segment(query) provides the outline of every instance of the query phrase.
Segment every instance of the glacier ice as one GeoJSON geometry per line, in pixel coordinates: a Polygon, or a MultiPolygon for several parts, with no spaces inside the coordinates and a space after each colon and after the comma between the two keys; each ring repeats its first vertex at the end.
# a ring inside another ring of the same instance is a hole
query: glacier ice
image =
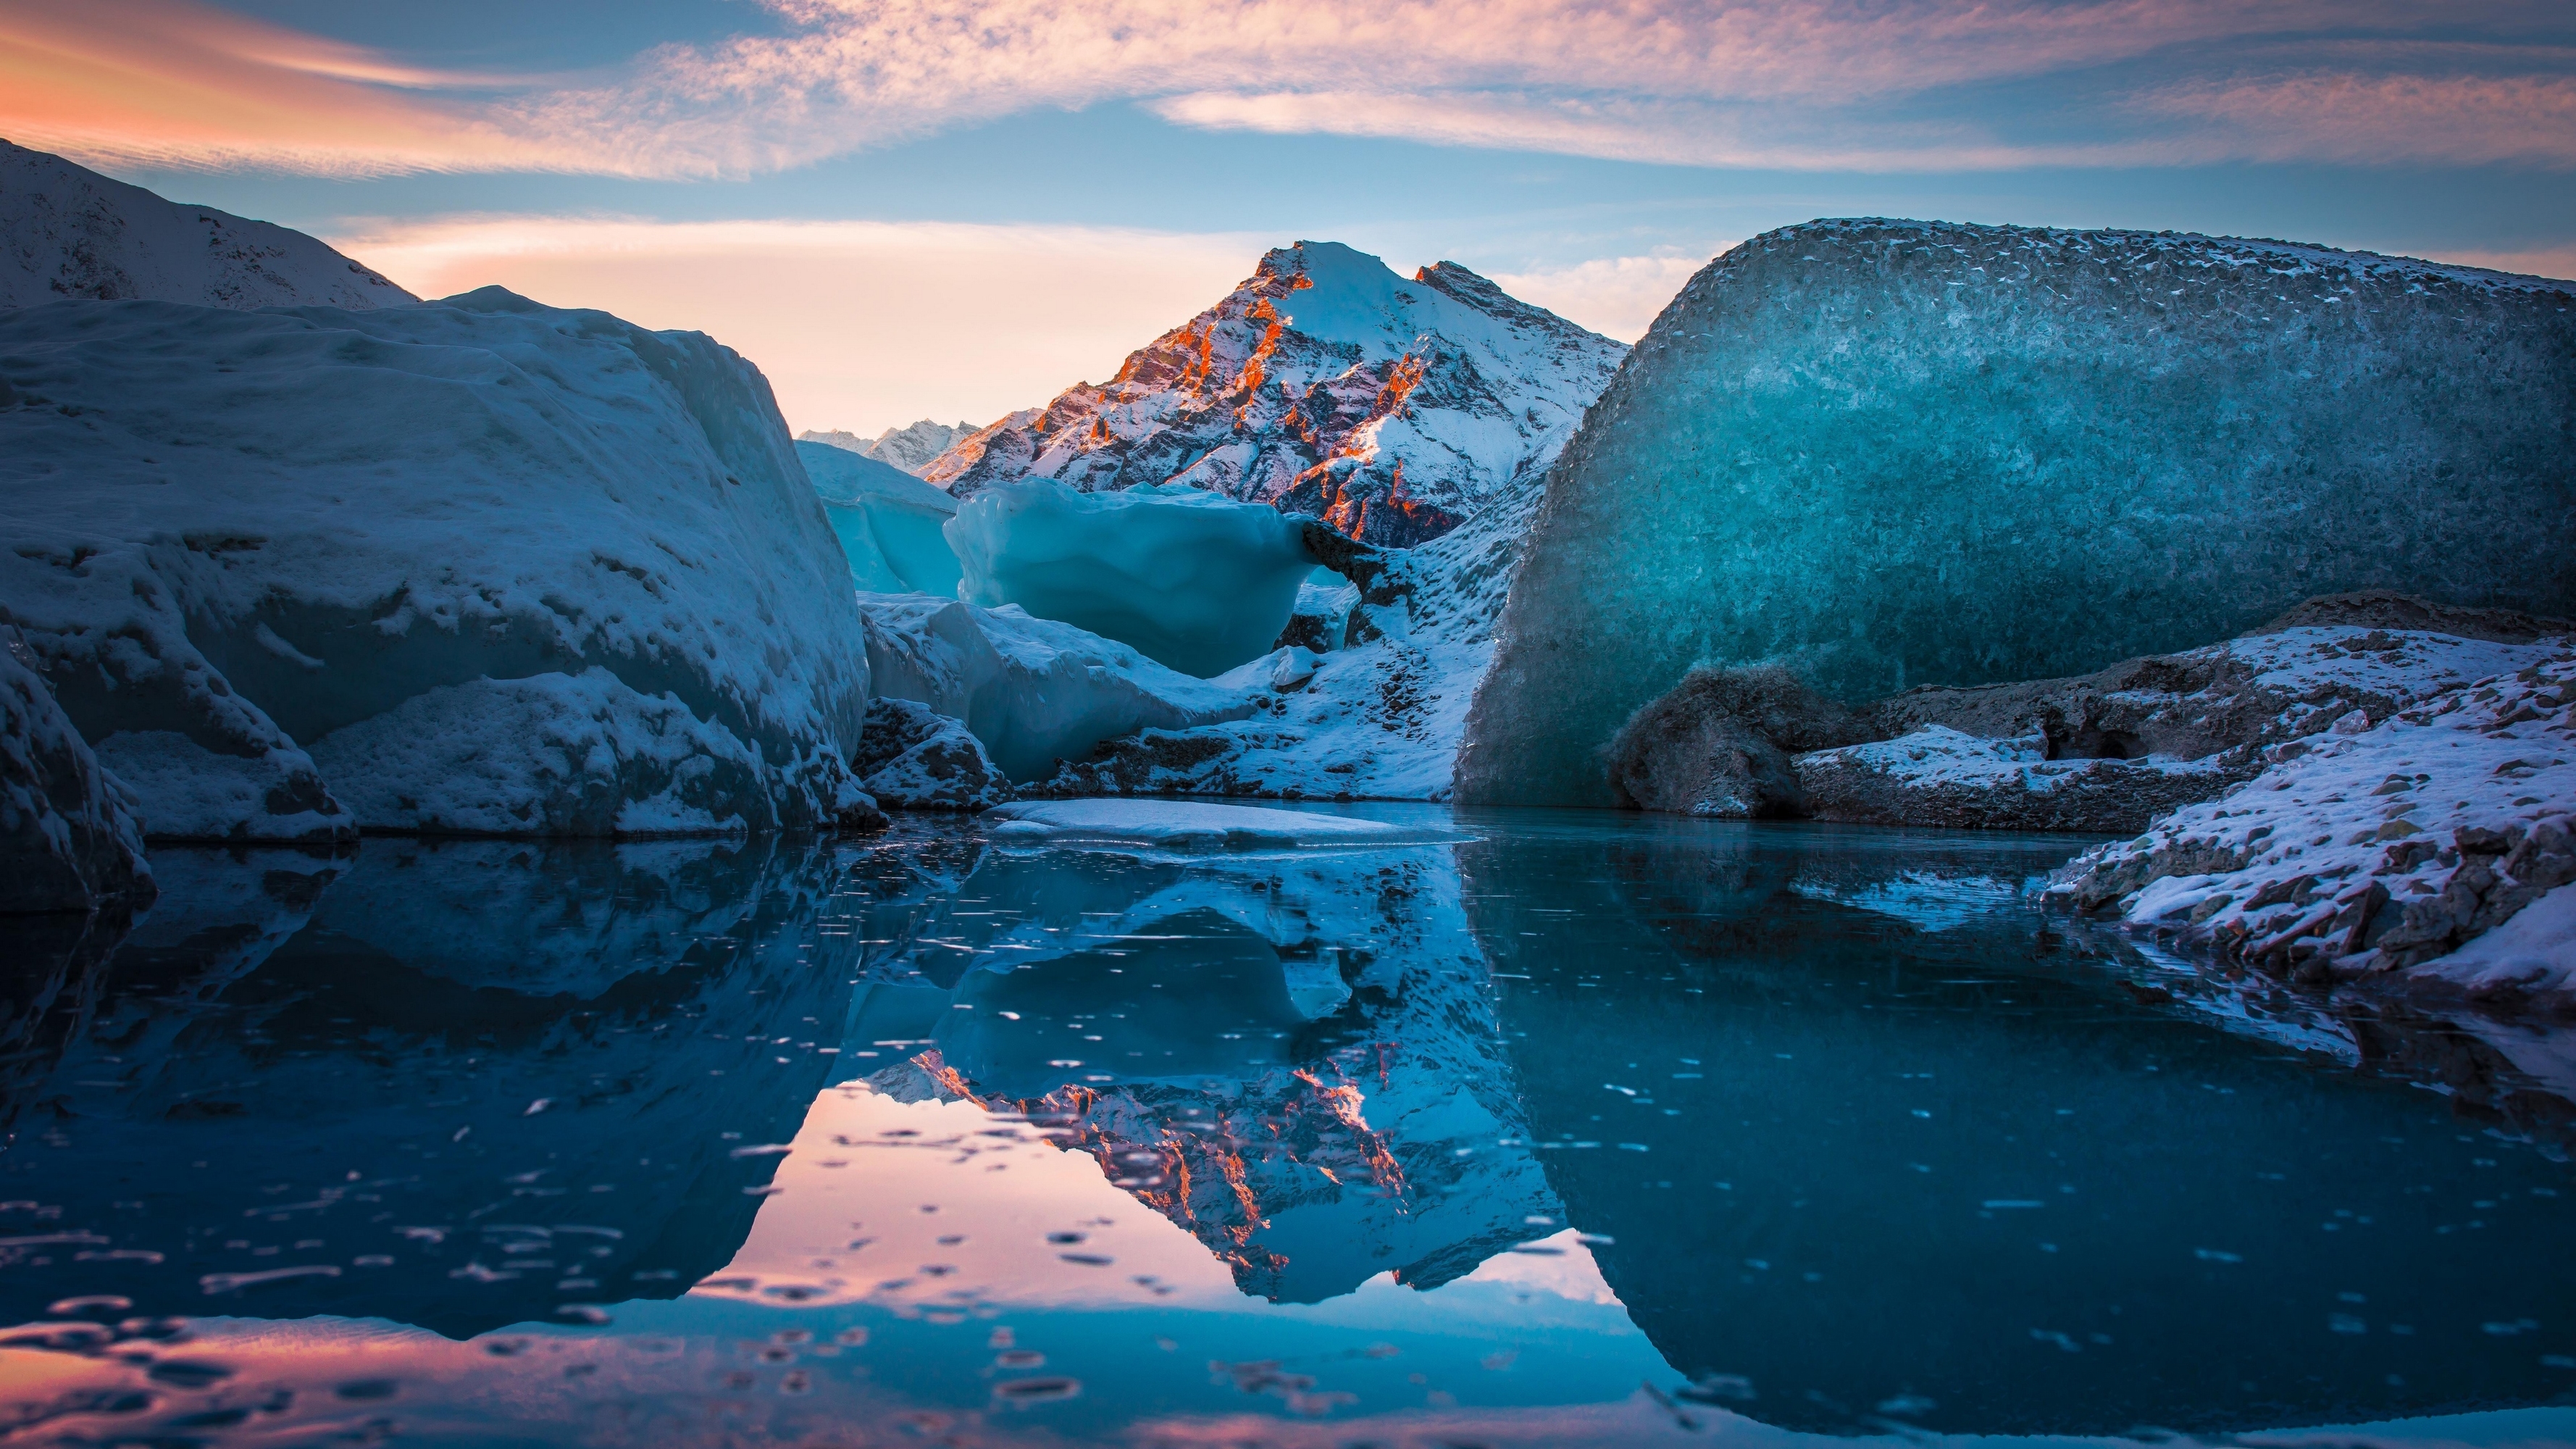
{"type": "Polygon", "coordinates": [[[1609,803],[1598,751],[1630,713],[1698,666],[1780,662],[1853,704],[1916,685],[1968,685],[2066,675],[2232,635],[2312,595],[2387,586],[2450,602],[2576,613],[2576,291],[2576,285],[2298,246],[2177,235],[1837,220],[1787,228],[1739,245],[1698,274],[1637,349],[1553,471],[1458,763],[1457,798],[1468,802],[1609,803]]]}
{"type": "MultiPolygon", "coordinates": [[[[1311,581],[1301,590],[1290,644],[1263,669],[1260,661],[1226,677],[1257,685],[1249,712],[1234,720],[1113,740],[1091,759],[1076,758],[1038,791],[1051,795],[1179,793],[1322,799],[1447,800],[1471,698],[1494,653],[1493,631],[1541,486],[1533,475],[1484,512],[1431,542],[1403,551],[1344,544],[1340,566],[1368,583],[1311,581]]],[[[1331,545],[1333,534],[1309,532],[1309,541],[1331,545]]]]}
{"type": "Polygon", "coordinates": [[[494,288],[436,302],[357,311],[320,307],[244,311],[152,301],[72,301],[0,311],[0,358],[21,405],[0,409],[0,609],[103,764],[137,794],[145,832],[158,838],[345,839],[357,829],[627,830],[861,824],[876,818],[846,767],[868,705],[867,644],[842,555],[759,372],[702,334],[649,332],[603,313],[550,309],[494,288]]]}
{"type": "Polygon", "coordinates": [[[410,293],[309,235],[205,207],[176,205],[140,187],[119,182],[53,155],[0,141],[0,309],[71,299],[153,299],[241,309],[315,304],[354,308],[383,307],[417,301],[410,293]]]}
{"type": "Polygon", "coordinates": [[[1012,782],[1045,777],[1063,760],[1084,758],[1104,741],[1151,728],[1181,728],[1244,717],[1252,711],[1250,689],[1227,682],[1201,680],[1166,668],[1125,645],[1065,623],[1037,618],[1015,605],[994,609],[916,594],[860,596],[871,680],[879,698],[915,701],[963,723],[1012,782]]]}
{"type": "Polygon", "coordinates": [[[1627,353],[1624,346],[1508,296],[1487,279],[1448,261],[1400,277],[1377,258],[1336,243],[1306,241],[1265,253],[1251,277],[1205,312],[1133,353],[1107,385],[1077,384],[1043,407],[1018,411],[959,441],[919,471],[963,499],[997,483],[1049,477],[1086,492],[1179,482],[1321,518],[1351,538],[1403,546],[1434,538],[1495,505],[1556,453],[1627,353]]]}
{"type": "Polygon", "coordinates": [[[1118,492],[1083,493],[1051,479],[1036,479],[988,487],[963,503],[944,529],[964,572],[957,596],[984,607],[1017,605],[1038,618],[1062,621],[1128,645],[1171,669],[1206,679],[1258,657],[1272,649],[1317,558],[1307,548],[1301,519],[1186,485],[1142,486],[1118,492]]]}
{"type": "Polygon", "coordinates": [[[958,509],[951,497],[886,462],[819,442],[799,441],[795,448],[848,559],[857,587],[868,592],[919,592],[955,598],[961,565],[941,530],[958,509]]]}

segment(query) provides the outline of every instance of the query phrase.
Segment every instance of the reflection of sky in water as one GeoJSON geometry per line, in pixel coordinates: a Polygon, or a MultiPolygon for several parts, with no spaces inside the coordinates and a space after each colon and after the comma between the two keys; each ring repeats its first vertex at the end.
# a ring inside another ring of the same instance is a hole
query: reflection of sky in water
{"type": "Polygon", "coordinates": [[[0,1322],[0,1422],[31,1442],[913,1442],[1638,1443],[1830,1433],[2256,1431],[2268,1442],[2567,1443],[2576,1375],[2565,1032],[2232,989],[2033,914],[2016,886],[2067,853],[2064,842],[1503,813],[1470,815],[1468,844],[1258,859],[985,850],[970,826],[915,823],[883,845],[566,848],[370,841],[358,858],[167,853],[164,901],[122,942],[24,933],[0,1066],[0,1322]]]}

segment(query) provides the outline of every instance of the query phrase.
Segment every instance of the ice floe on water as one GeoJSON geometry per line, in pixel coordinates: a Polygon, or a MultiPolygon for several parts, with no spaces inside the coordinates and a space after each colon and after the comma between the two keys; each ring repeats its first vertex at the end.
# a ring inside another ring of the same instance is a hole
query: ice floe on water
{"type": "Polygon", "coordinates": [[[995,841],[1006,845],[1093,842],[1144,845],[1171,850],[1268,850],[1322,847],[1372,847],[1414,844],[1458,838],[1448,832],[1418,825],[1270,808],[1177,801],[1110,798],[1019,802],[989,811],[995,841]]]}

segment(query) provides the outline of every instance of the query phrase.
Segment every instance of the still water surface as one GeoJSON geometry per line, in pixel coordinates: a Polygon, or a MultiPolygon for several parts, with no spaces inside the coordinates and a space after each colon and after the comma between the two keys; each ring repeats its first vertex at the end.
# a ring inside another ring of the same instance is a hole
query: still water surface
{"type": "Polygon", "coordinates": [[[162,900],[130,930],[14,927],[0,1109],[0,1354],[0,1434],[25,1443],[738,1443],[1597,1444],[1786,1441],[1807,1435],[2248,1436],[2265,1443],[2576,1442],[2576,1195],[2566,1042],[2542,1028],[2234,990],[2033,908],[2025,892],[2079,841],[1380,806],[1359,813],[1449,823],[1457,843],[1271,856],[996,848],[971,823],[909,822],[884,841],[568,847],[372,840],[353,856],[162,851],[162,900]]]}

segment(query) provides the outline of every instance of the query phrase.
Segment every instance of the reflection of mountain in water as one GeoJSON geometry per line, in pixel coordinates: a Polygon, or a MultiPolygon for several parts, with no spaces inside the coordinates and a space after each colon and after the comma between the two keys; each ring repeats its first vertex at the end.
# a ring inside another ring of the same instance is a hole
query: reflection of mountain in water
{"type": "Polygon", "coordinates": [[[20,1144],[0,1159],[0,1197],[38,1202],[0,1214],[10,1272],[0,1276],[0,1320],[36,1318],[53,1299],[112,1292],[151,1312],[378,1315],[459,1334],[550,1315],[562,1304],[670,1295],[723,1264],[747,1230],[773,1158],[735,1152],[788,1138],[825,1078],[856,955],[855,937],[822,933],[836,870],[829,847],[370,842],[353,857],[163,851],[154,858],[163,894],[116,953],[69,981],[16,1029],[41,1057],[20,1067],[4,1104],[20,1144]]]}
{"type": "Polygon", "coordinates": [[[1553,1221],[1554,1203],[1521,1141],[1520,1115],[1495,1034],[1483,968],[1466,936],[1448,846],[1287,857],[1170,859],[1104,852],[991,853],[960,879],[951,858],[883,876],[883,904],[863,914],[868,937],[901,947],[875,956],[847,1045],[858,1072],[910,1058],[876,1079],[888,1091],[959,1095],[1037,1122],[1227,1261],[1247,1294],[1307,1303],[1346,1293],[1383,1271],[1419,1288],[1444,1284],[1553,1221]]]}
{"type": "Polygon", "coordinates": [[[2193,1431],[2336,1422],[2551,1401],[2569,1380],[2548,1358],[2576,1353],[2576,1261],[2564,1252],[2563,1167],[2456,1120],[2442,1101],[2408,1084],[2365,1078],[2139,1000],[2030,912],[1973,903],[2051,862],[2066,846],[1645,822],[1615,838],[1504,833],[1459,850],[1472,923],[1501,973],[1527,975],[1501,1002],[1542,1159],[1575,1224],[1616,1239],[1595,1251],[1606,1279],[1665,1356],[1715,1401],[1784,1425],[1844,1430],[1875,1416],[1961,1433],[2101,1433],[2151,1425],[2193,1431]]]}

